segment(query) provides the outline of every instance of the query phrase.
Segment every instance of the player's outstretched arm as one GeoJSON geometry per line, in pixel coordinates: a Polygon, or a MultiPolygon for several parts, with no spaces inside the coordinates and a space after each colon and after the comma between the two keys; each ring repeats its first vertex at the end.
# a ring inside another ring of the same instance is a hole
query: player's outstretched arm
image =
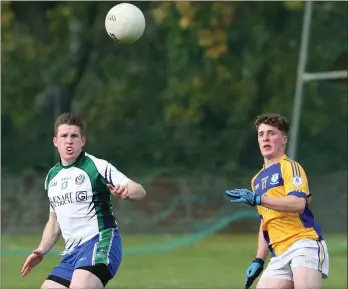
{"type": "Polygon", "coordinates": [[[301,213],[304,211],[306,204],[306,194],[302,193],[292,192],[287,196],[278,198],[270,197],[265,194],[261,195],[257,195],[253,192],[246,189],[235,189],[226,191],[226,193],[231,199],[231,203],[243,203],[247,204],[251,206],[262,206],[266,208],[281,212],[292,213],[301,213]]]}
{"type": "Polygon", "coordinates": [[[106,184],[112,194],[115,196],[119,197],[121,199],[127,199],[137,201],[142,199],[146,197],[146,192],[144,188],[139,184],[131,180],[129,180],[126,185],[122,186],[118,185],[114,186],[110,184],[106,184]]]}
{"type": "Polygon", "coordinates": [[[293,196],[290,195],[285,197],[277,198],[273,198],[262,194],[261,199],[261,203],[260,205],[269,209],[270,209],[281,212],[292,213],[303,213],[304,210],[306,205],[306,199],[301,197],[293,196]]]}
{"type": "Polygon", "coordinates": [[[33,251],[28,257],[22,268],[21,272],[22,276],[28,275],[33,268],[41,262],[45,254],[52,248],[59,238],[61,234],[60,227],[57,220],[56,214],[50,211],[49,219],[47,223],[43,232],[41,241],[38,248],[33,251]]]}

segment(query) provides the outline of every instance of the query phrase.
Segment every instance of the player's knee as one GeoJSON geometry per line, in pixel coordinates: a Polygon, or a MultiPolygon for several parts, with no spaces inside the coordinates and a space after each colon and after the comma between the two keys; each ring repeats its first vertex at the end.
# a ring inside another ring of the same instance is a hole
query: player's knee
{"type": "Polygon", "coordinates": [[[297,267],[293,269],[293,273],[294,287],[296,289],[320,289],[322,284],[322,273],[318,270],[313,269],[309,268],[299,267],[297,267]]]}

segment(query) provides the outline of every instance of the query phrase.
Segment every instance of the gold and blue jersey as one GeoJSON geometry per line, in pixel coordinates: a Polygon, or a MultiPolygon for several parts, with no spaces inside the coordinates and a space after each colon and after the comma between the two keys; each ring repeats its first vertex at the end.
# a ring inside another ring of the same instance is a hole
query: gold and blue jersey
{"type": "Polygon", "coordinates": [[[256,195],[266,195],[273,198],[279,198],[287,196],[296,196],[306,199],[306,205],[303,213],[286,213],[273,210],[260,206],[256,207],[262,220],[262,228],[265,240],[268,242],[269,249],[273,256],[279,255],[286,251],[295,241],[305,239],[322,240],[321,229],[315,222],[314,217],[310,209],[311,198],[312,196],[310,192],[307,178],[303,169],[298,163],[284,155],[283,155],[278,162],[266,168],[264,168],[252,179],[251,186],[256,195]]]}

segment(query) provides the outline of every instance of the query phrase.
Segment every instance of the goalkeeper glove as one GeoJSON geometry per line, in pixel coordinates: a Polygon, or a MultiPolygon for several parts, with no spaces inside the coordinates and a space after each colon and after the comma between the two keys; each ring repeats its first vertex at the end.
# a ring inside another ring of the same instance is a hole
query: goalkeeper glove
{"type": "Polygon", "coordinates": [[[227,190],[226,193],[231,199],[231,202],[234,203],[245,203],[249,205],[254,207],[254,206],[262,204],[261,203],[261,196],[257,195],[251,191],[250,191],[246,189],[235,189],[233,190],[227,190]]]}
{"type": "Polygon", "coordinates": [[[265,261],[260,258],[256,258],[248,268],[246,273],[245,288],[245,289],[249,289],[255,280],[261,273],[263,270],[264,262],[265,261]]]}

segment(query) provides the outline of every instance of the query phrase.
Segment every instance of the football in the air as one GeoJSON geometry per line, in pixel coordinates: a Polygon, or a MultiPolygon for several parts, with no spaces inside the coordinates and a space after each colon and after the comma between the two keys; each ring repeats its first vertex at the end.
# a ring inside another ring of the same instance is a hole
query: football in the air
{"type": "Polygon", "coordinates": [[[144,14],[142,12],[138,7],[132,4],[128,3],[122,3],[115,6],[110,9],[106,16],[105,23],[105,27],[107,32],[110,37],[120,43],[128,44],[133,43],[139,39],[143,34],[146,26],[144,14]]]}

